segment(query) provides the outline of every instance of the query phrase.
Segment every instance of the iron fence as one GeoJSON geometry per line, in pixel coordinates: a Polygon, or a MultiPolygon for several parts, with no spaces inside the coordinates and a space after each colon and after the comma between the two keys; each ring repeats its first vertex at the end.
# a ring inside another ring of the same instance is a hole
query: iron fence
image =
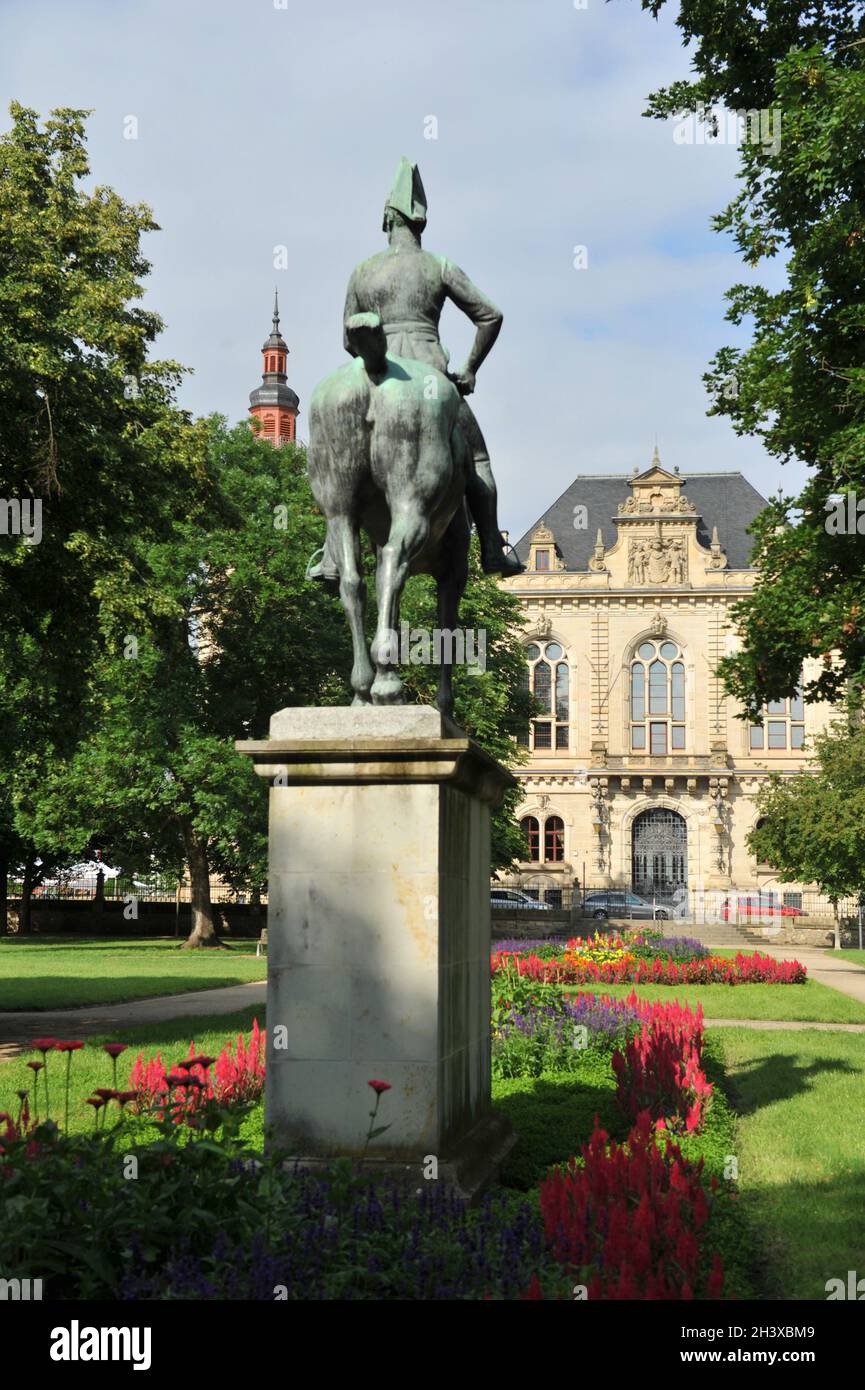
{"type": "MultiPolygon", "coordinates": [[[[750,885],[721,888],[690,888],[684,885],[638,891],[630,885],[586,881],[552,885],[515,878],[491,880],[491,904],[495,911],[533,911],[534,906],[569,910],[573,916],[640,920],[655,917],[706,924],[731,924],[739,926],[819,926],[829,922],[859,923],[859,899],[853,895],[834,902],[820,891],[783,886],[756,888],[750,885]]],[[[863,898],[863,921],[865,917],[865,902],[863,898]]]]}
{"type": "MultiPolygon", "coordinates": [[[[122,901],[155,902],[189,904],[191,900],[191,889],[188,882],[179,882],[163,877],[151,880],[122,875],[112,878],[104,876],[101,892],[106,902],[122,901]]],[[[31,891],[31,900],[34,906],[42,902],[96,901],[98,894],[98,873],[73,878],[60,876],[35,885],[31,891]]],[[[213,903],[249,904],[253,902],[267,903],[266,891],[254,896],[250,890],[237,890],[219,880],[210,879],[210,896],[213,903]]],[[[23,891],[23,879],[9,877],[8,896],[11,902],[20,901],[23,891]]]]}

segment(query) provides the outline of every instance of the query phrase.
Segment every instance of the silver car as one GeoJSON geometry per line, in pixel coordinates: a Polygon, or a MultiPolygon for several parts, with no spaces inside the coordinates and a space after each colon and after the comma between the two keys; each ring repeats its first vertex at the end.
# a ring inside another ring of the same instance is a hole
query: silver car
{"type": "Polygon", "coordinates": [[[625,891],[604,890],[587,893],[583,902],[583,913],[596,919],[615,918],[625,918],[667,920],[671,914],[668,907],[654,905],[638,895],[625,891]]]}
{"type": "Polygon", "coordinates": [[[491,908],[500,908],[546,910],[551,910],[550,905],[532,897],[528,894],[518,890],[498,889],[491,889],[490,902],[491,908]]]}

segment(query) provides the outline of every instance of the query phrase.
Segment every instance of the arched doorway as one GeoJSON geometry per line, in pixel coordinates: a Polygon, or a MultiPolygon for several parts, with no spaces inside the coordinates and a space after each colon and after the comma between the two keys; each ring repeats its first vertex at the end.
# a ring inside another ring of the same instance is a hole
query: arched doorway
{"type": "Polygon", "coordinates": [[[675,811],[659,807],[644,811],[635,818],[632,827],[632,887],[634,892],[649,897],[672,897],[678,886],[687,882],[687,828],[684,818],[675,811]]]}

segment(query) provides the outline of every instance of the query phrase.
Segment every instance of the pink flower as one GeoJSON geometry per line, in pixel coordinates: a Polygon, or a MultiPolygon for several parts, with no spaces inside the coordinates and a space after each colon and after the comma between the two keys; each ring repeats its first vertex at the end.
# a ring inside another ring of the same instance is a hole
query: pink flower
{"type": "Polygon", "coordinates": [[[104,1044],[102,1050],[106,1052],[112,1059],[119,1057],[127,1048],[126,1044],[116,1043],[108,1043],[104,1044]]]}
{"type": "Polygon", "coordinates": [[[381,1080],[369,1080],[368,1085],[379,1095],[392,1088],[391,1083],[381,1080]]]}

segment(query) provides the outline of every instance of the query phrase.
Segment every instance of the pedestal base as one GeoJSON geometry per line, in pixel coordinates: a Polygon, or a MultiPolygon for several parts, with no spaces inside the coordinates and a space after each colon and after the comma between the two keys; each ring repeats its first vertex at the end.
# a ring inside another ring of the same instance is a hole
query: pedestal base
{"type": "MultiPolygon", "coordinates": [[[[421,1191],[425,1183],[433,1181],[446,1183],[458,1197],[470,1203],[476,1201],[495,1179],[501,1165],[517,1141],[517,1136],[504,1116],[492,1111],[466,1134],[447,1157],[432,1165],[428,1159],[409,1162],[371,1157],[356,1160],[357,1166],[362,1172],[374,1178],[381,1177],[402,1183],[410,1190],[421,1191]]],[[[299,1154],[290,1156],[286,1163],[311,1171],[326,1169],[332,1158],[299,1154]]]]}
{"type": "Polygon", "coordinates": [[[490,979],[489,814],[513,779],[435,709],[403,706],[283,710],[272,718],[269,740],[237,745],[272,782],[270,808],[266,1122],[280,1148],[309,1162],[346,1154],[416,1172],[434,1166],[468,1196],[480,1188],[508,1148],[507,1127],[492,1113],[490,1099],[490,979]],[[387,1080],[375,1124],[389,1127],[365,1147],[375,1096],[368,1081],[387,1080]]]}

